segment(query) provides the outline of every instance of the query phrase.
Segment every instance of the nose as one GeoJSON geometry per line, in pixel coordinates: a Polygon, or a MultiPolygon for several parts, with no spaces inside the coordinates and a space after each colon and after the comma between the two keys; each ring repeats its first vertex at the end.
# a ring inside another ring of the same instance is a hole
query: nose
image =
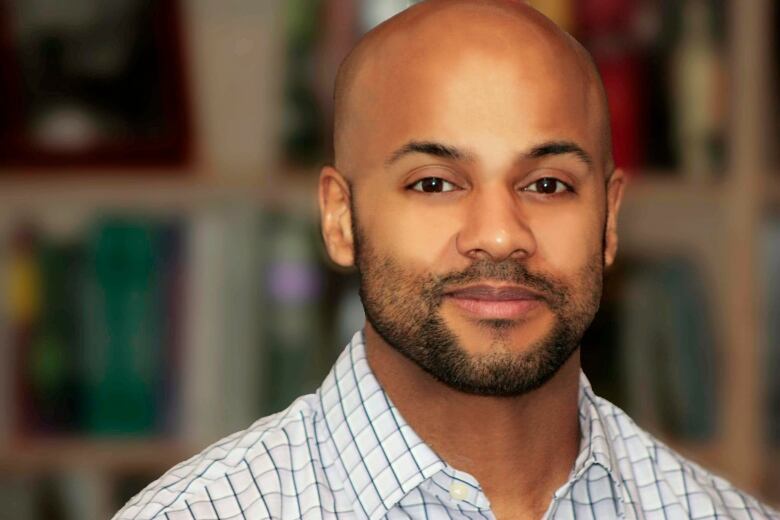
{"type": "Polygon", "coordinates": [[[459,253],[473,260],[488,259],[498,262],[510,258],[524,259],[534,255],[537,246],[535,238],[515,192],[502,187],[492,189],[473,194],[461,228],[456,238],[456,246],[459,253]]]}

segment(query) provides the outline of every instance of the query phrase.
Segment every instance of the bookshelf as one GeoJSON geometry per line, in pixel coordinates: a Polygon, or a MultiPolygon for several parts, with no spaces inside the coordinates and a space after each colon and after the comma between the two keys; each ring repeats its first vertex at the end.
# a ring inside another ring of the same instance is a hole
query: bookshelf
{"type": "Polygon", "coordinates": [[[303,173],[298,169],[289,169],[282,181],[273,183],[251,178],[227,179],[194,169],[183,174],[171,175],[167,170],[160,170],[159,175],[146,172],[143,177],[133,176],[132,171],[107,169],[95,174],[61,178],[56,176],[41,178],[31,178],[17,171],[5,171],[0,174],[0,215],[9,215],[22,213],[43,213],[57,206],[78,206],[86,210],[105,209],[114,209],[149,212],[157,214],[183,214],[211,205],[246,204],[261,207],[306,209],[310,211],[316,206],[316,178],[313,174],[314,170],[303,173]]]}
{"type": "MultiPolygon", "coordinates": [[[[736,1],[727,2],[729,39],[730,119],[727,134],[728,160],[723,174],[711,181],[689,179],[678,171],[642,169],[632,172],[621,212],[619,254],[651,259],[672,253],[690,258],[699,269],[710,290],[720,359],[725,369],[717,435],[705,442],[695,442],[654,432],[673,448],[776,506],[780,504],[775,467],[780,461],[780,447],[772,447],[764,437],[761,346],[767,318],[761,311],[762,273],[755,268],[763,219],[780,208],[780,171],[766,160],[772,143],[766,107],[771,104],[768,23],[772,6],[770,0],[736,1]]],[[[140,176],[132,169],[104,169],[82,174],[31,176],[22,170],[0,170],[0,231],[22,217],[45,220],[59,219],[63,208],[82,220],[102,211],[193,219],[213,209],[247,208],[299,214],[312,221],[316,218],[316,168],[286,166],[270,143],[279,142],[281,80],[263,72],[281,67],[284,60],[280,24],[283,2],[254,3],[245,0],[237,11],[215,9],[210,3],[190,3],[184,14],[190,28],[189,51],[192,70],[198,157],[183,170],[146,170],[140,176]],[[255,140],[233,139],[224,130],[238,122],[241,135],[257,135],[255,140]],[[248,111],[236,99],[257,99],[248,111]],[[239,95],[230,89],[240,84],[239,95]]],[[[164,470],[194,454],[219,437],[214,429],[202,434],[128,439],[106,439],[86,437],[18,439],[0,436],[0,476],[38,476],[50,473],[89,474],[109,484],[98,487],[103,512],[111,510],[119,481],[128,476],[143,475],[151,481],[164,470]]]]}
{"type": "Polygon", "coordinates": [[[777,210],[780,206],[780,173],[776,172],[771,172],[767,177],[765,184],[766,189],[762,190],[765,195],[765,200],[770,209],[777,210]]]}
{"type": "Polygon", "coordinates": [[[74,437],[70,438],[50,438],[28,439],[7,443],[0,452],[0,472],[26,475],[76,471],[91,472],[109,476],[116,474],[162,472],[197,453],[197,449],[175,439],[166,438],[150,439],[94,439],[74,437]]]}

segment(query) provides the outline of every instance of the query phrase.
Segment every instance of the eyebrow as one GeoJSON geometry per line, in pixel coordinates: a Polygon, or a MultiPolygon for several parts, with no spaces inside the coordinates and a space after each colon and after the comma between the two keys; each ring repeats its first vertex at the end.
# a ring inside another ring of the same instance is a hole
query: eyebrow
{"type": "Polygon", "coordinates": [[[385,166],[390,166],[404,156],[415,153],[419,153],[447,159],[460,161],[467,160],[472,160],[471,155],[455,147],[436,142],[428,141],[413,141],[408,142],[396,150],[389,156],[385,162],[385,166]]]}
{"type": "MultiPolygon", "coordinates": [[[[474,155],[456,147],[433,141],[419,141],[411,140],[392,153],[385,162],[385,166],[390,166],[404,156],[415,153],[419,153],[457,161],[474,161],[474,155]]],[[[582,147],[571,141],[561,140],[542,142],[519,156],[523,159],[538,159],[551,156],[573,154],[590,168],[593,164],[593,159],[582,147]]]]}
{"type": "Polygon", "coordinates": [[[570,141],[549,141],[533,147],[525,156],[534,159],[558,155],[573,154],[589,167],[593,166],[593,160],[589,154],[581,147],[575,143],[570,141]]]}

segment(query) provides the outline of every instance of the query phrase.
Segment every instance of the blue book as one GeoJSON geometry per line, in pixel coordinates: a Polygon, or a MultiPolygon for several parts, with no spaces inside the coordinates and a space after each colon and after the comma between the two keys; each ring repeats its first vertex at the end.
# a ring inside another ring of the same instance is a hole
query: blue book
{"type": "Polygon", "coordinates": [[[657,262],[640,264],[625,282],[625,302],[623,308],[621,351],[628,388],[628,409],[640,425],[654,431],[661,431],[690,439],[705,439],[714,435],[717,424],[717,392],[715,344],[707,297],[695,268],[685,260],[672,258],[657,262]]]}

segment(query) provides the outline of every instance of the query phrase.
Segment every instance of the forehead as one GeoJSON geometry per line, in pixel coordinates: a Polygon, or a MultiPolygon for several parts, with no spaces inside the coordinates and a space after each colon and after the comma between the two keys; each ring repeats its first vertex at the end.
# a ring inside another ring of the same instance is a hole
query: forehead
{"type": "Polygon", "coordinates": [[[375,163],[390,149],[411,138],[439,139],[473,148],[476,152],[500,146],[522,147],[533,142],[554,139],[573,140],[594,151],[598,146],[600,112],[589,73],[580,56],[561,42],[552,40],[534,27],[523,34],[507,36],[500,31],[490,32],[485,24],[456,30],[399,31],[387,36],[372,57],[367,60],[355,82],[354,121],[350,138],[351,147],[365,168],[375,163]]]}

